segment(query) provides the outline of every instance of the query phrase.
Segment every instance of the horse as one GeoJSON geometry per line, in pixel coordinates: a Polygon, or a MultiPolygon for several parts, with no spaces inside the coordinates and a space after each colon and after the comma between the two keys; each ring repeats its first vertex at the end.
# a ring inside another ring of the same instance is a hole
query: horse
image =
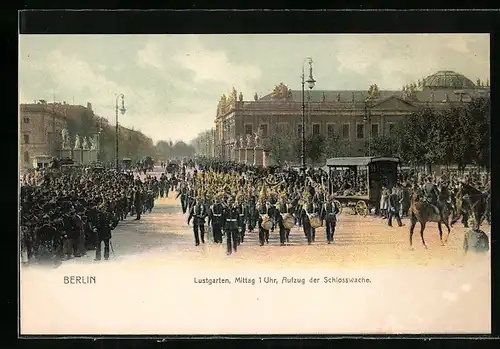
{"type": "Polygon", "coordinates": [[[464,213],[468,215],[472,215],[475,222],[474,227],[478,229],[484,219],[487,208],[489,194],[482,192],[468,184],[463,183],[460,187],[458,192],[456,196],[457,202],[457,216],[452,219],[451,225],[455,224],[456,222],[464,213]]]}
{"type": "Polygon", "coordinates": [[[436,214],[434,207],[427,202],[419,201],[420,193],[417,191],[413,191],[411,198],[411,203],[409,211],[411,224],[410,229],[410,248],[412,248],[412,239],[415,226],[418,221],[421,227],[420,232],[423,245],[427,250],[427,246],[424,239],[424,231],[427,222],[436,222],[438,226],[441,244],[443,247],[444,245],[442,238],[442,228],[441,224],[445,225],[448,231],[445,242],[447,242],[450,232],[449,218],[451,213],[447,206],[442,207],[442,217],[438,214],[436,214]]]}

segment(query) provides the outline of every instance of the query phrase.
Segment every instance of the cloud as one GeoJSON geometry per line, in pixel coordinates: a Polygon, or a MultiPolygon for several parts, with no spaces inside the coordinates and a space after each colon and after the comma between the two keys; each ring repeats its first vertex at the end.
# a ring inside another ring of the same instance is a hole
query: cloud
{"type": "MultiPolygon", "coordinates": [[[[260,79],[262,75],[261,71],[258,67],[247,64],[239,64],[231,61],[223,50],[212,51],[204,47],[200,40],[198,35],[184,35],[182,40],[176,40],[174,45],[172,41],[176,39],[172,37],[164,38],[151,37],[148,41],[143,49],[138,52],[137,56],[139,65],[153,67],[166,76],[172,79],[172,67],[180,68],[186,70],[194,75],[194,80],[189,85],[191,89],[193,84],[198,84],[207,82],[212,84],[221,91],[226,91],[236,85],[240,91],[252,91],[256,82],[260,79]]],[[[175,79],[175,86],[180,85],[186,87],[186,79],[175,79]]]]}

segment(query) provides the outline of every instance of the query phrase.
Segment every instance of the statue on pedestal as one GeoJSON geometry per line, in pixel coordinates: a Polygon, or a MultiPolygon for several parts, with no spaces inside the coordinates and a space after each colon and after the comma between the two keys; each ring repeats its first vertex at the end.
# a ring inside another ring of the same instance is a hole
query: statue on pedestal
{"type": "Polygon", "coordinates": [[[79,135],[77,134],[76,133],[75,140],[75,144],[74,149],[80,149],[82,148],[81,139],[79,135]]]}
{"type": "Polygon", "coordinates": [[[240,136],[240,140],[239,138],[241,148],[243,149],[246,148],[247,144],[246,139],[245,140],[244,136],[240,136]]]}
{"type": "Polygon", "coordinates": [[[246,141],[248,149],[249,148],[253,148],[253,143],[254,137],[250,134],[248,134],[247,137],[246,141]]]}
{"type": "Polygon", "coordinates": [[[234,149],[240,149],[240,139],[238,138],[236,138],[234,144],[234,149]]]}
{"type": "Polygon", "coordinates": [[[61,131],[62,145],[62,149],[66,150],[71,148],[69,131],[65,128],[61,131]]]}
{"type": "Polygon", "coordinates": [[[89,143],[87,137],[83,137],[82,146],[83,149],[85,150],[89,150],[89,143]]]}
{"type": "Polygon", "coordinates": [[[89,139],[90,143],[90,150],[97,150],[98,144],[98,135],[96,134],[93,136],[94,137],[89,139]]]}
{"type": "Polygon", "coordinates": [[[260,135],[260,131],[258,132],[256,132],[254,136],[254,143],[255,147],[261,147],[260,140],[261,140],[260,135]]]}

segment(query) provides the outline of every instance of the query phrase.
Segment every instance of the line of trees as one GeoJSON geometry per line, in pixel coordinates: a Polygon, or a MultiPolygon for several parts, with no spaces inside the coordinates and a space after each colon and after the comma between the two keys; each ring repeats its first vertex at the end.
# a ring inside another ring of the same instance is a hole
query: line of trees
{"type": "MultiPolygon", "coordinates": [[[[391,133],[372,138],[370,144],[372,156],[399,156],[406,165],[413,166],[429,166],[433,164],[449,165],[456,164],[462,170],[468,165],[475,165],[490,169],[490,99],[480,98],[475,99],[461,107],[455,107],[443,110],[425,108],[413,114],[396,124],[391,133]]],[[[305,144],[305,152],[308,163],[321,163],[326,158],[352,156],[352,144],[337,133],[325,137],[320,134],[307,136],[305,144]]],[[[302,151],[301,137],[285,126],[277,125],[272,137],[265,139],[264,147],[269,149],[271,159],[278,164],[285,162],[299,162],[302,151]]],[[[364,146],[365,154],[368,154],[368,140],[364,146]]]]}
{"type": "Polygon", "coordinates": [[[478,98],[461,107],[451,108],[440,111],[427,108],[411,115],[398,123],[392,133],[374,138],[371,142],[371,154],[384,156],[393,155],[399,156],[405,164],[412,166],[429,166],[433,164],[449,165],[456,164],[461,171],[468,165],[473,165],[490,169],[490,99],[478,98]]]}
{"type": "Polygon", "coordinates": [[[155,149],[156,159],[163,161],[167,160],[173,157],[194,157],[195,152],[195,148],[191,145],[187,144],[182,141],[173,142],[171,141],[161,141],[157,142],[155,149]]]}

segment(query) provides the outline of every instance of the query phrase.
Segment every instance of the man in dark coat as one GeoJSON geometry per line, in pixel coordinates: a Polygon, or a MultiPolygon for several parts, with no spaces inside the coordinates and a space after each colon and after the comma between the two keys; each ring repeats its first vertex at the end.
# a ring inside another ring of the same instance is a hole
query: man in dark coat
{"type": "Polygon", "coordinates": [[[401,206],[400,199],[398,193],[398,191],[396,187],[392,188],[392,192],[389,197],[389,209],[388,224],[391,228],[392,226],[392,221],[393,217],[395,217],[400,228],[403,225],[401,221],[400,214],[399,214],[401,206]]]}
{"type": "Polygon", "coordinates": [[[101,261],[101,246],[104,241],[104,256],[105,260],[109,259],[111,233],[111,231],[114,227],[111,215],[104,206],[103,203],[98,213],[97,239],[96,242],[96,254],[95,261],[101,261]]]}
{"type": "Polygon", "coordinates": [[[135,187],[134,190],[133,199],[134,197],[134,205],[136,212],[136,216],[135,220],[140,220],[143,209],[142,193],[141,192],[139,189],[139,187],[135,187]]]}

